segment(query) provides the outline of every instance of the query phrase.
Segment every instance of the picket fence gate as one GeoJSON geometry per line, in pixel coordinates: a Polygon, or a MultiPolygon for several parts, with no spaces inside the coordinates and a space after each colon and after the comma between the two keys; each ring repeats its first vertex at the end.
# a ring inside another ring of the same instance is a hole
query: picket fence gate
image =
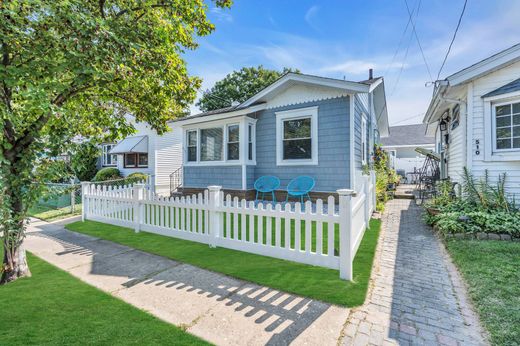
{"type": "Polygon", "coordinates": [[[83,220],[92,220],[132,228],[137,232],[143,231],[203,243],[213,247],[222,247],[287,260],[339,270],[341,279],[351,280],[353,276],[352,263],[375,206],[375,176],[372,172],[369,176],[362,176],[357,179],[356,190],[341,189],[337,191],[339,197],[338,206],[333,196],[329,196],[325,204],[320,198],[314,204],[309,201],[304,203],[261,203],[233,198],[229,195],[225,196],[220,186],[210,186],[201,194],[184,197],[169,198],[159,196],[146,189],[143,184],[117,187],[105,186],[96,186],[89,183],[83,183],[83,220]]]}

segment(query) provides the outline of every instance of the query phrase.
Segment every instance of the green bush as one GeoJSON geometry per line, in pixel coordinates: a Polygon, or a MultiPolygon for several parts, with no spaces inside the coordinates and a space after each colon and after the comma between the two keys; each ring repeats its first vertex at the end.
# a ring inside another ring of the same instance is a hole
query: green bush
{"type": "Polygon", "coordinates": [[[97,182],[111,180],[117,179],[121,179],[122,177],[121,173],[120,172],[117,168],[111,167],[105,167],[107,168],[103,168],[97,172],[92,181],[97,182]]]}
{"type": "Polygon", "coordinates": [[[148,175],[140,172],[136,172],[129,175],[125,178],[125,184],[132,184],[142,182],[146,182],[148,178],[148,175]]]}
{"type": "Polygon", "coordinates": [[[76,177],[81,181],[91,181],[95,177],[97,170],[97,162],[101,153],[101,152],[98,146],[92,142],[85,142],[74,145],[71,151],[71,155],[70,166],[76,177]]]}

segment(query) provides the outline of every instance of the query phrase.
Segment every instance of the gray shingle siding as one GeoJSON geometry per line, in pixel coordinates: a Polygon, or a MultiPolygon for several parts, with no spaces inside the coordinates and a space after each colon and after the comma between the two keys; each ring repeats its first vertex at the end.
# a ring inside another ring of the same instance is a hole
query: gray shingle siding
{"type": "MultiPolygon", "coordinates": [[[[256,113],[256,166],[246,166],[246,181],[247,189],[253,189],[254,181],[263,175],[275,175],[281,179],[281,189],[285,189],[290,180],[300,175],[307,175],[316,179],[316,185],[313,191],[334,192],[339,188],[350,188],[350,146],[349,123],[350,104],[349,97],[342,97],[333,99],[310,102],[264,110],[256,113]],[[318,106],[318,165],[286,166],[276,166],[276,112],[307,107],[318,106]]],[[[184,186],[202,188],[211,185],[221,185],[227,189],[242,189],[242,183],[241,166],[185,166],[184,171],[184,186]]],[[[357,141],[361,132],[357,131],[357,141]]]]}
{"type": "Polygon", "coordinates": [[[242,189],[242,171],[241,166],[184,166],[184,186],[192,188],[205,188],[210,185],[220,185],[228,189],[242,189]]]}
{"type": "Polygon", "coordinates": [[[277,175],[281,181],[281,188],[285,189],[290,180],[300,175],[308,175],[314,177],[316,181],[315,191],[334,191],[340,188],[349,188],[349,145],[349,115],[350,109],[348,96],[332,99],[281,107],[262,111],[258,113],[258,120],[256,126],[256,163],[254,179],[264,175],[277,175]],[[276,119],[275,112],[308,107],[318,106],[318,165],[310,166],[276,166],[276,119]]]}

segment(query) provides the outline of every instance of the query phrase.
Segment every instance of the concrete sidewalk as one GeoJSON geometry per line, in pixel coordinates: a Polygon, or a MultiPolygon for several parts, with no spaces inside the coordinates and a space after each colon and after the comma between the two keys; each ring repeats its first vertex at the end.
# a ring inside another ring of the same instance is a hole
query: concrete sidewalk
{"type": "Polygon", "coordinates": [[[60,224],[52,224],[36,220],[31,223],[25,243],[27,249],[37,256],[88,283],[191,333],[218,345],[309,344],[337,345],[350,309],[333,306],[311,299],[303,298],[222,275],[93,237],[68,231],[60,224]]]}

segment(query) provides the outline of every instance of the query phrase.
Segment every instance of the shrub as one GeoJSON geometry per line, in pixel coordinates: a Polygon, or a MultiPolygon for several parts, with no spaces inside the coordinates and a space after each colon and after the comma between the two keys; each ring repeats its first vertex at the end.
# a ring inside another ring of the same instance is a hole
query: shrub
{"type": "Polygon", "coordinates": [[[120,172],[117,168],[111,167],[107,167],[98,171],[94,177],[92,181],[97,182],[110,180],[117,179],[121,179],[122,177],[121,173],[120,172]]]}
{"type": "Polygon", "coordinates": [[[89,181],[93,179],[96,175],[97,169],[96,165],[100,155],[100,150],[98,146],[92,142],[82,142],[84,143],[75,144],[71,151],[71,155],[70,166],[76,177],[81,181],[89,181]]]}
{"type": "Polygon", "coordinates": [[[384,204],[388,199],[388,184],[397,184],[399,179],[399,178],[395,171],[390,168],[388,161],[388,153],[379,146],[374,146],[374,168],[376,175],[376,196],[377,200],[376,209],[380,211],[384,210],[384,204]]]}
{"type": "Polygon", "coordinates": [[[126,177],[125,180],[125,184],[132,184],[140,182],[146,182],[148,178],[148,175],[140,172],[134,172],[126,177]]]}

